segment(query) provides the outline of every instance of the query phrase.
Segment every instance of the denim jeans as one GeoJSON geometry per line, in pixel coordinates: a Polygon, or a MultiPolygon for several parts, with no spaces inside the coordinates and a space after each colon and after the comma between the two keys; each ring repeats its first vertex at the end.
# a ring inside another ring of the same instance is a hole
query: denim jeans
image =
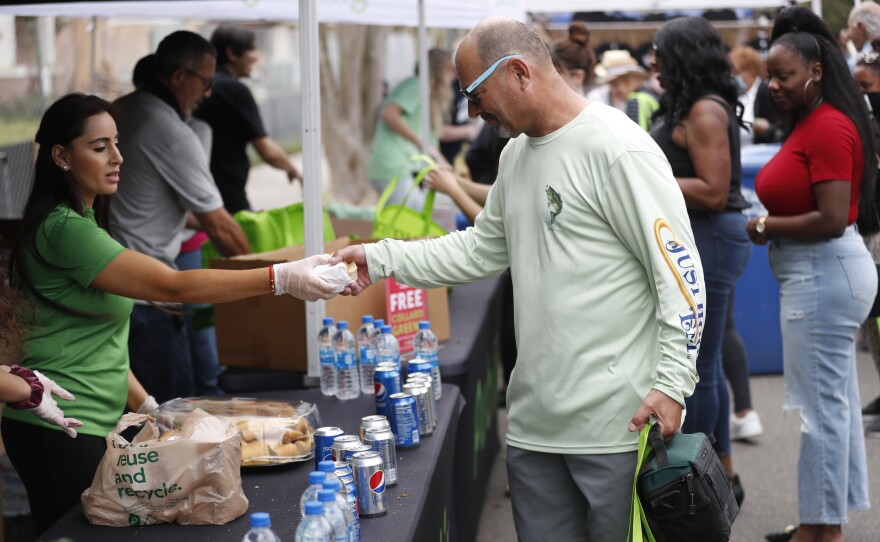
{"type": "Polygon", "coordinates": [[[867,315],[877,291],[877,271],[856,227],[850,226],[842,237],[818,242],[774,240],[769,249],[771,267],[780,285],[780,319],[783,342],[784,381],[787,393],[784,409],[799,409],[801,414],[801,438],[797,470],[800,523],[808,524],[846,524],[847,511],[869,508],[867,468],[856,367],[855,333],[867,315]]]}
{"type": "Polygon", "coordinates": [[[692,230],[703,267],[706,287],[706,301],[704,325],[697,364],[699,380],[692,396],[686,399],[687,415],[681,431],[688,433],[701,432],[715,435],[715,448],[719,456],[729,456],[731,449],[729,418],[730,412],[729,393],[723,371],[722,358],[722,348],[731,291],[733,286],[746,268],[753,247],[746,233],[747,218],[739,212],[711,213],[695,213],[690,213],[692,230]]]}
{"type": "MultiPolygon", "coordinates": [[[[203,304],[196,305],[186,305],[186,326],[196,395],[219,395],[223,393],[218,384],[218,378],[223,369],[219,365],[216,341],[216,328],[212,325],[208,327],[194,327],[194,310],[212,306],[203,304]]],[[[201,250],[186,252],[181,252],[175,261],[179,270],[201,269],[202,255],[201,250]]]]}
{"type": "Polygon", "coordinates": [[[148,393],[154,396],[160,404],[173,398],[193,396],[194,390],[192,368],[184,317],[169,314],[151,305],[135,304],[130,319],[130,330],[128,344],[131,369],[148,393]]]}

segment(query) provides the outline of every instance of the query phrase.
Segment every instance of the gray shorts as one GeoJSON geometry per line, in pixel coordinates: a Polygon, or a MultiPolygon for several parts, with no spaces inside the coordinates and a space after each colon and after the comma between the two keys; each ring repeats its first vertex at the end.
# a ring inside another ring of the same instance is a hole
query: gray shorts
{"type": "Polygon", "coordinates": [[[525,542],[553,540],[600,542],[622,542],[627,540],[632,494],[632,484],[638,452],[591,455],[554,454],[530,451],[508,446],[507,453],[507,469],[515,526],[519,540],[525,542]]]}

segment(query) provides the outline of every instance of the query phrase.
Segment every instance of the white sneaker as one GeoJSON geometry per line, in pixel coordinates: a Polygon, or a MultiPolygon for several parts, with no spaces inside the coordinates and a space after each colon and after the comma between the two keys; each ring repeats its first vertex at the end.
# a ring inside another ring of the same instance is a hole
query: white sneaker
{"type": "Polygon", "coordinates": [[[763,427],[757,411],[751,410],[743,417],[738,417],[733,414],[730,415],[731,431],[731,440],[740,440],[752,438],[761,435],[763,431],[763,427]]]}

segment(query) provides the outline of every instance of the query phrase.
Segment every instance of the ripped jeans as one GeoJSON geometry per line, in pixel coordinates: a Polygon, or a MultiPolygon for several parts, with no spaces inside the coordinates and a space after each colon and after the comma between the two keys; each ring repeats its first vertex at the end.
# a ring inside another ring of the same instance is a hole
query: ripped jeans
{"type": "Polygon", "coordinates": [[[780,285],[780,319],[783,342],[784,381],[787,393],[785,409],[799,409],[801,414],[801,438],[797,470],[798,482],[799,520],[803,524],[845,524],[848,511],[869,508],[868,477],[856,367],[855,333],[867,315],[877,291],[877,273],[871,257],[855,227],[849,226],[842,237],[818,242],[807,242],[784,239],[773,240],[769,250],[770,265],[780,285]]]}

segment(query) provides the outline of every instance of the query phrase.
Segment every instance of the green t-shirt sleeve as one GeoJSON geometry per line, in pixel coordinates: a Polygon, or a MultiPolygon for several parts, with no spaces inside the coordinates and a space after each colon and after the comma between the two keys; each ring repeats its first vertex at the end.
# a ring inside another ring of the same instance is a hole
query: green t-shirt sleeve
{"type": "Polygon", "coordinates": [[[419,81],[416,77],[401,82],[392,92],[388,99],[388,103],[393,103],[399,107],[406,115],[411,115],[420,109],[421,102],[419,90],[419,81]]]}
{"type": "Polygon", "coordinates": [[[37,249],[39,256],[56,268],[63,269],[66,275],[84,287],[88,287],[115,257],[126,249],[111,237],[107,231],[99,227],[91,216],[91,210],[87,211],[87,217],[83,217],[68,209],[58,209],[47,218],[37,238],[37,249]]]}

